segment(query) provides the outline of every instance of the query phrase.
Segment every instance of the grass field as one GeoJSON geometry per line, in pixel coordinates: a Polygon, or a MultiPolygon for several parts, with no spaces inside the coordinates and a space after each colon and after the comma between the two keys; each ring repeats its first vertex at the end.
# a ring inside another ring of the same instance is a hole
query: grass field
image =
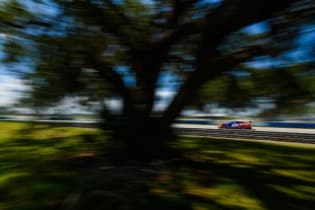
{"type": "Polygon", "coordinates": [[[182,150],[185,155],[185,160],[156,161],[150,165],[130,167],[115,165],[106,160],[106,155],[100,153],[104,147],[104,136],[100,131],[88,129],[54,127],[16,123],[0,123],[0,210],[6,210],[61,209],[73,192],[79,192],[83,184],[95,189],[89,205],[93,202],[92,206],[78,209],[158,209],[230,210],[249,209],[265,210],[269,209],[310,210],[315,206],[315,147],[307,145],[282,144],[197,138],[180,138],[175,146],[182,150]],[[95,168],[105,169],[100,172],[95,168]]]}
{"type": "Polygon", "coordinates": [[[52,128],[42,125],[35,125],[16,123],[0,123],[0,210],[10,209],[14,210],[25,209],[49,209],[63,201],[65,195],[70,192],[81,178],[80,174],[80,170],[85,167],[82,163],[76,163],[89,158],[95,150],[97,143],[88,141],[92,138],[96,138],[97,132],[90,130],[85,130],[73,128],[52,128]],[[87,157],[85,159],[79,158],[81,156],[87,157]],[[72,164],[80,164],[76,167],[72,164]]]}

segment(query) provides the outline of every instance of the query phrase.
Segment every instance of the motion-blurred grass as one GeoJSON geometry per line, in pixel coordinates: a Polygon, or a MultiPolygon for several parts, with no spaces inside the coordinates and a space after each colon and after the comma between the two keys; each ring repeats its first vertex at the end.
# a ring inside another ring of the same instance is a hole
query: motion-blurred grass
{"type": "Polygon", "coordinates": [[[282,143],[253,142],[229,140],[218,140],[199,138],[183,138],[182,147],[186,150],[186,154],[191,161],[189,172],[191,176],[186,176],[183,180],[184,192],[195,198],[194,203],[198,209],[293,209],[313,209],[315,202],[315,145],[302,145],[282,143]]]}
{"type": "Polygon", "coordinates": [[[51,127],[43,125],[36,125],[20,123],[0,123],[0,210],[10,209],[14,210],[25,209],[50,209],[63,202],[64,196],[68,193],[72,191],[72,189],[82,177],[81,170],[89,167],[89,161],[95,156],[96,148],[99,143],[97,139],[99,133],[94,130],[58,127],[51,127]]]}
{"type": "Polygon", "coordinates": [[[53,209],[61,209],[67,197],[74,192],[79,192],[82,183],[89,186],[96,196],[89,201],[87,209],[193,209],[197,210],[210,209],[219,210],[234,209],[285,209],[304,210],[313,209],[315,201],[315,146],[306,145],[268,143],[183,137],[179,138],[175,146],[183,152],[185,158],[168,160],[158,160],[149,165],[136,164],[132,166],[118,166],[108,161],[105,164],[106,156],[99,154],[103,148],[103,135],[97,130],[73,128],[54,127],[16,123],[0,123],[0,210],[53,209]],[[97,172],[96,168],[104,168],[97,172]]]}

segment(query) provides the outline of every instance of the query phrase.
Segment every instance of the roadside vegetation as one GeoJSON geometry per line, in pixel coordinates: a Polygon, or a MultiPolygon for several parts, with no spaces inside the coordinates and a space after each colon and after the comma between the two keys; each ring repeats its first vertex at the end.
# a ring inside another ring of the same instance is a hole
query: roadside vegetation
{"type": "Polygon", "coordinates": [[[74,128],[54,127],[17,123],[0,123],[0,210],[67,209],[176,209],[184,210],[189,209],[199,210],[214,209],[222,210],[251,209],[263,210],[272,209],[287,209],[304,210],[311,209],[315,202],[315,147],[311,145],[285,144],[197,138],[179,137],[177,142],[173,146],[178,148],[184,154],[184,158],[167,160],[156,160],[149,164],[145,163],[135,162],[120,164],[110,161],[109,154],[104,153],[106,145],[106,134],[98,130],[74,128]]]}

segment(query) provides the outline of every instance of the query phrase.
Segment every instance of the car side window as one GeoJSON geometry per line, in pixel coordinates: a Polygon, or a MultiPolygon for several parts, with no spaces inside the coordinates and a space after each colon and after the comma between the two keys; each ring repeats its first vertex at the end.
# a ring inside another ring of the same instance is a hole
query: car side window
{"type": "Polygon", "coordinates": [[[236,122],[235,122],[230,126],[233,127],[238,127],[238,123],[236,122]]]}

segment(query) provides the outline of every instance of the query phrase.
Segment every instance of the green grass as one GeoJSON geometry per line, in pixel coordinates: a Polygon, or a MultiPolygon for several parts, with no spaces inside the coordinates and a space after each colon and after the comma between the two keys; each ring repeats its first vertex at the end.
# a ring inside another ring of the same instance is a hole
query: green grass
{"type": "Polygon", "coordinates": [[[192,170],[182,178],[183,182],[183,195],[187,193],[197,199],[192,202],[199,209],[313,209],[315,202],[315,147],[311,145],[284,144],[255,142],[228,140],[214,140],[198,138],[186,138],[182,140],[182,146],[185,150],[191,161],[186,170],[192,170]],[[191,177],[188,181],[186,177],[191,177]]]}
{"type": "Polygon", "coordinates": [[[104,146],[102,140],[104,136],[98,130],[71,128],[53,127],[16,123],[0,123],[0,210],[7,210],[60,209],[68,195],[88,186],[93,195],[88,194],[87,209],[160,209],[229,210],[250,209],[265,210],[269,209],[276,210],[282,209],[295,210],[312,210],[315,203],[315,146],[307,145],[286,144],[195,138],[179,138],[174,146],[181,150],[186,158],[167,161],[156,160],[152,165],[135,165],[135,167],[118,166],[111,163],[99,155],[101,150],[104,146]],[[106,171],[97,172],[93,169],[101,165],[107,167],[106,171]]]}
{"type": "Polygon", "coordinates": [[[91,139],[97,139],[98,134],[96,131],[84,129],[55,127],[53,128],[41,125],[36,125],[16,123],[0,123],[0,209],[5,210],[10,209],[14,210],[39,209],[52,209],[60,204],[63,200],[65,195],[73,190],[73,189],[82,178],[80,170],[86,167],[83,163],[93,156],[98,144],[97,140],[90,143],[91,139]]]}

